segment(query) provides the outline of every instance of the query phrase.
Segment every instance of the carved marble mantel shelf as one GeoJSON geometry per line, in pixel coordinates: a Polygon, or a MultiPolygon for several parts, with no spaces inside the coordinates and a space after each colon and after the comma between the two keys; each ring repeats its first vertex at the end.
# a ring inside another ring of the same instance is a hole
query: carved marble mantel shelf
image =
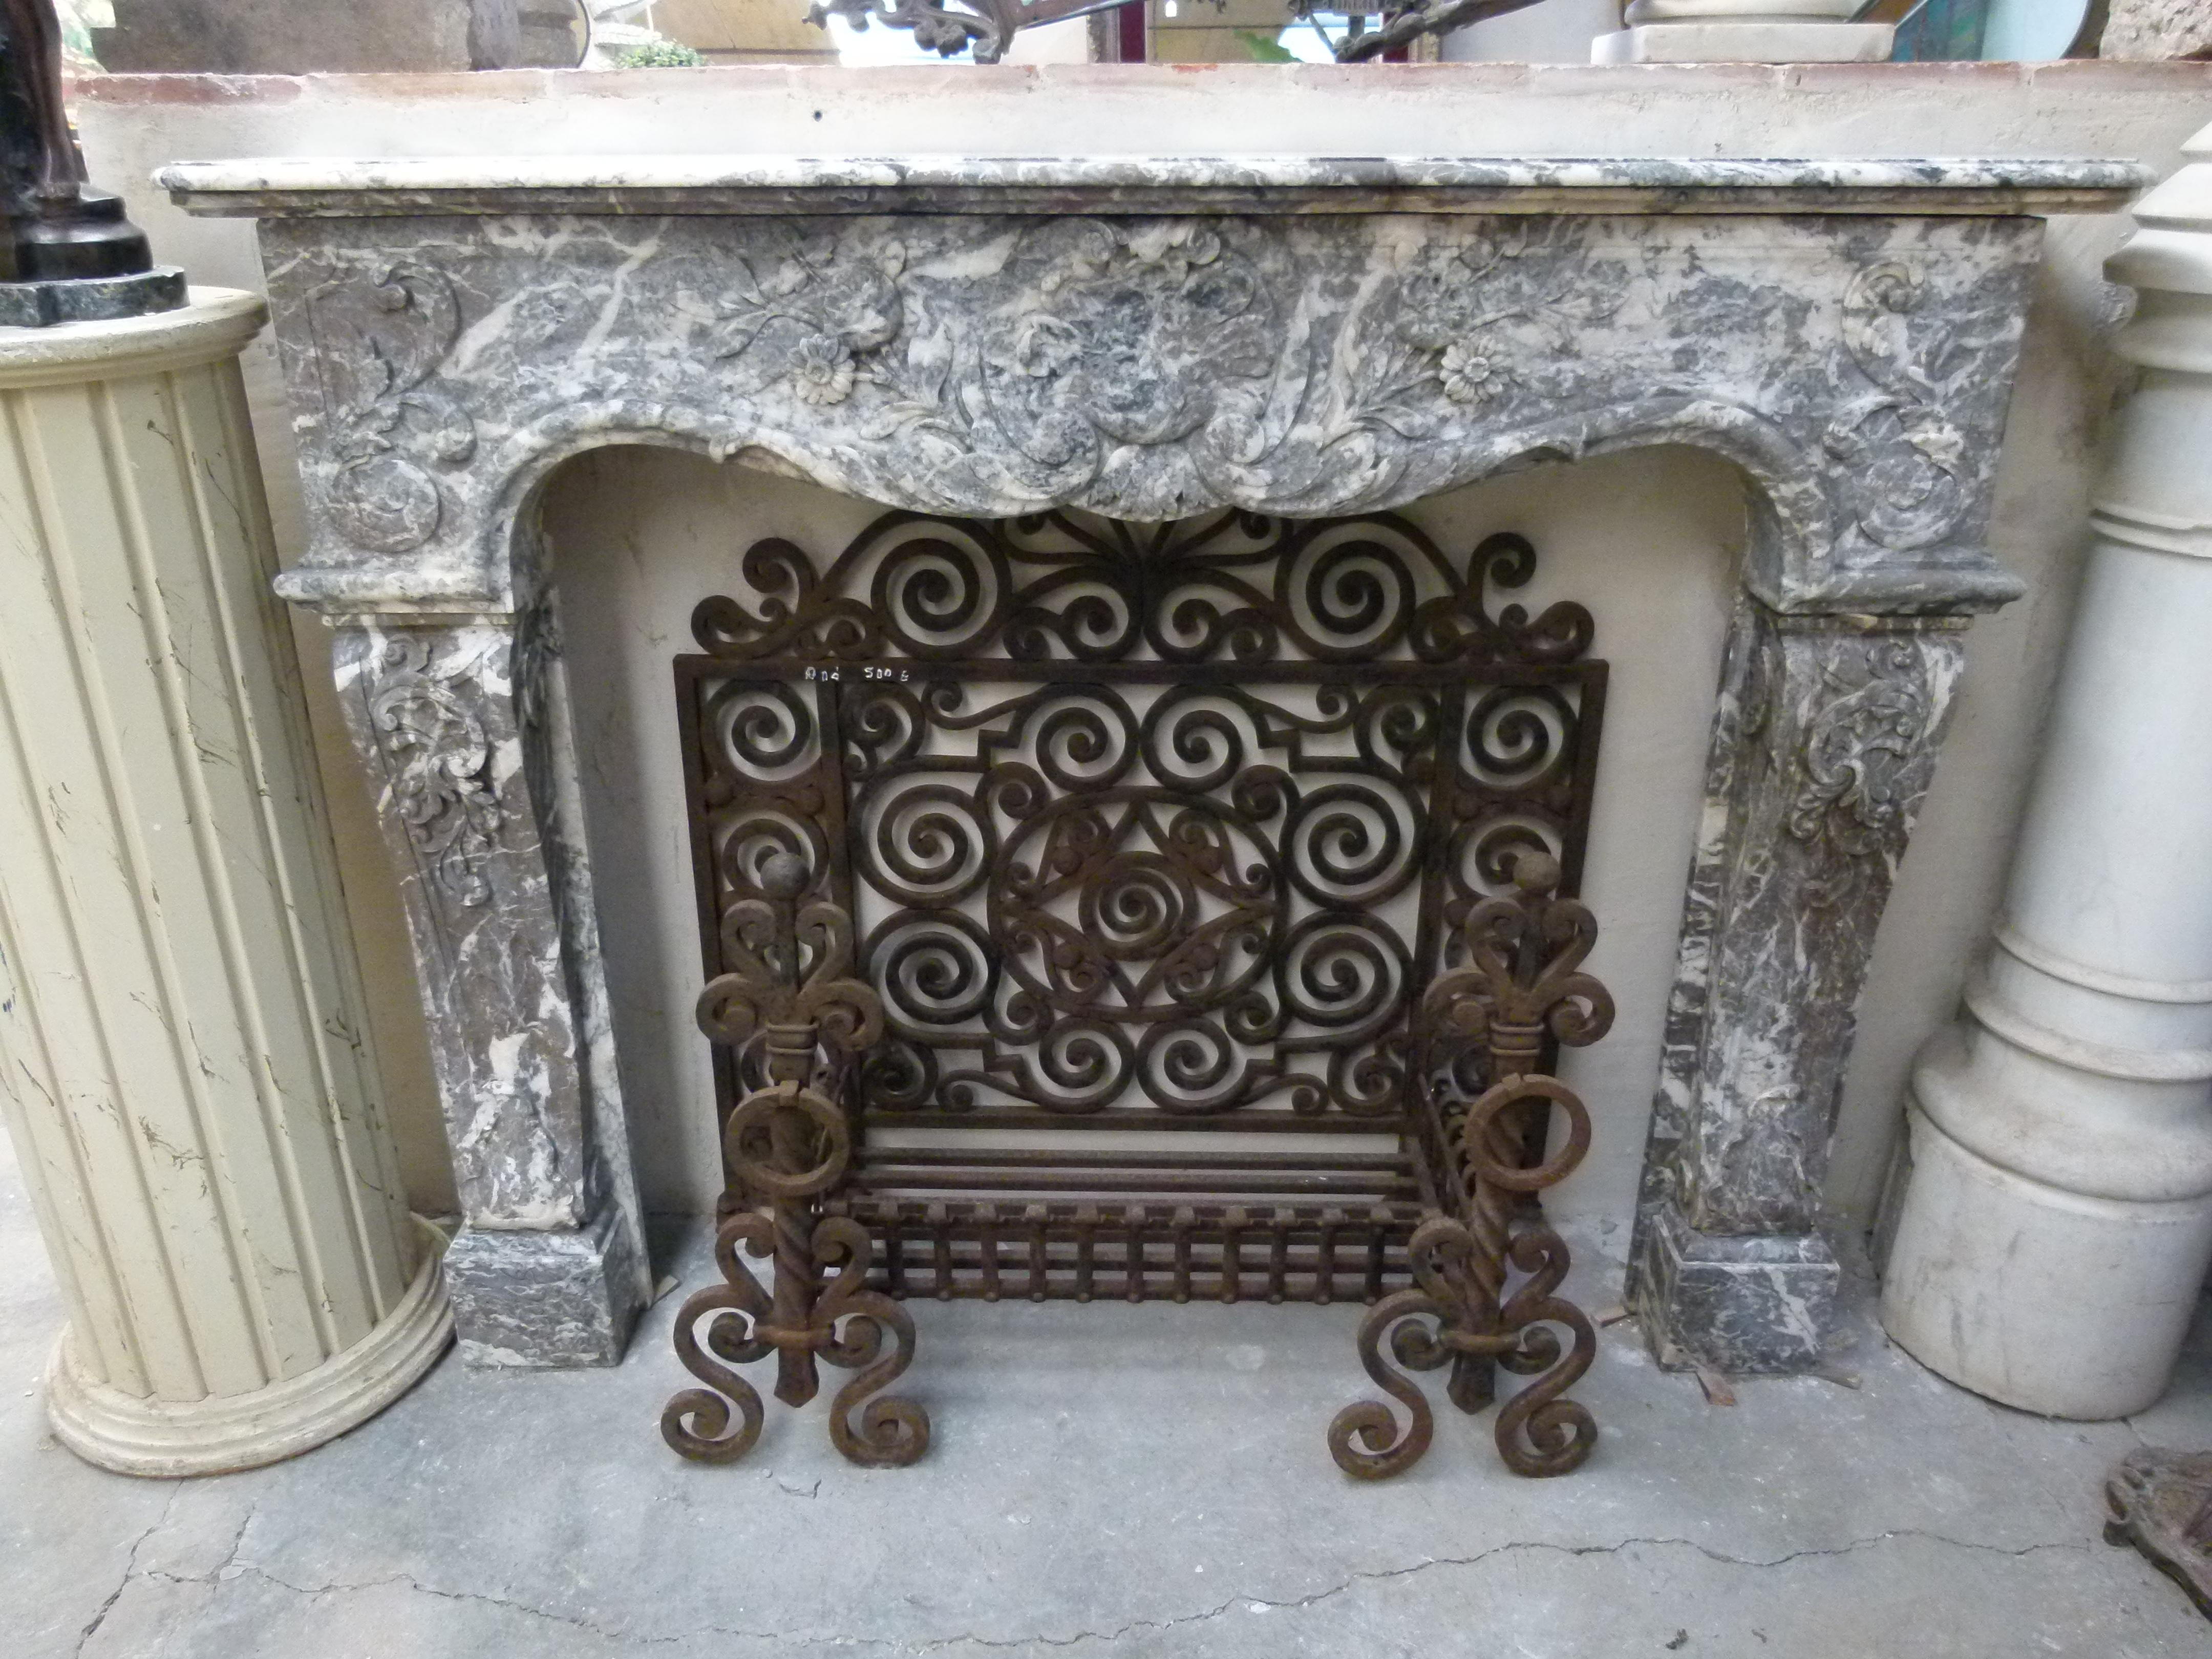
{"type": "Polygon", "coordinates": [[[670,158],[180,164],[161,180],[192,211],[258,217],[310,510],[311,544],[279,590],[337,622],[337,675],[404,882],[467,1223],[450,1263],[464,1343],[480,1361],[565,1364],[616,1358],[646,1286],[561,670],[556,603],[538,559],[535,495],[561,460],[599,444],[650,442],[737,457],[896,507],[997,517],[1064,504],[1146,521],[1231,506],[1295,516],[1380,510],[1515,467],[1656,442],[1692,442],[1729,457],[1752,483],[1752,537],[1717,708],[1640,1212],[1635,1292],[1655,1342],[1740,1372],[1815,1365],[1838,1269],[1816,1225],[1827,1138],[1869,946],[1945,724],[1967,619],[2021,592],[1984,545],[1990,492],[2045,215],[2117,210],[2148,175],[2125,164],[2041,161],[1528,160],[1291,157],[1048,160],[670,158]]]}

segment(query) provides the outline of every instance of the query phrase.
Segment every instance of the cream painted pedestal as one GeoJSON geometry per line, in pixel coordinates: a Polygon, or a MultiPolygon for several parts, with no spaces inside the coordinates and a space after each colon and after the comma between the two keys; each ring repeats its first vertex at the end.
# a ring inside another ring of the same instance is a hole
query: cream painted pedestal
{"type": "Polygon", "coordinates": [[[418,1379],[451,1339],[437,1244],[408,1214],[397,1178],[285,619],[269,589],[276,562],[236,362],[264,318],[254,295],[198,289],[185,310],[130,321],[0,331],[0,1048],[7,1120],[70,1317],[46,1378],[49,1413],[61,1441],[91,1462],[134,1474],[178,1476],[248,1468],[310,1449],[368,1418],[418,1379]]]}

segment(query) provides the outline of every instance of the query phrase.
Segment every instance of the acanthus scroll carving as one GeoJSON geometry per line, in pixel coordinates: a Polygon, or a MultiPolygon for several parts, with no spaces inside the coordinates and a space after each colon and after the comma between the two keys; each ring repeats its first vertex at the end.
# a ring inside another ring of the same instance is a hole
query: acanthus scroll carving
{"type": "Polygon", "coordinates": [[[370,720],[389,764],[390,787],[409,842],[445,894],[464,908],[488,903],[492,890],[481,866],[495,849],[505,814],[497,797],[492,743],[455,684],[456,672],[433,669],[428,641],[404,636],[387,640],[379,652],[378,684],[369,698],[370,720]]]}
{"type": "Polygon", "coordinates": [[[1703,442],[1751,472],[1774,512],[1754,526],[1753,591],[1783,610],[1863,596],[1870,611],[1997,602],[2016,587],[1973,543],[1972,520],[1986,500],[2016,345],[2031,234],[2008,222],[1897,223],[1560,215],[1241,216],[1032,213],[441,221],[434,257],[398,228],[382,246],[331,246],[306,222],[271,222],[272,270],[301,404],[320,413],[302,448],[326,535],[285,592],[316,597],[325,569],[420,548],[421,576],[451,589],[458,555],[497,562],[501,502],[548,455],[630,436],[780,459],[836,489],[910,510],[998,519],[1064,506],[1155,524],[1226,507],[1307,519],[1382,509],[1536,459],[1571,459],[1637,443],[1703,442]],[[561,246],[556,285],[542,246],[561,246]]]}
{"type": "Polygon", "coordinates": [[[1825,448],[1838,461],[1844,506],[1864,534],[1884,547],[1904,550],[1930,545],[1950,533],[1970,504],[1964,433],[1946,414],[1962,377],[1988,374],[1987,342],[1978,344],[1954,318],[1929,305],[1927,280],[1899,261],[1880,261],[1861,270],[1847,290],[1840,331],[1846,354],[1875,389],[1839,409],[1825,433],[1825,448]]]}
{"type": "Polygon", "coordinates": [[[1836,869],[1810,889],[1808,896],[1818,907],[1832,907],[1848,893],[1865,860],[1901,852],[1925,781],[1926,763],[1932,755],[1937,714],[1919,641],[1911,635],[1868,638],[1857,647],[1858,662],[1847,672],[1831,666],[1824,672],[1825,696],[1804,726],[1804,738],[1795,758],[1786,828],[1793,838],[1827,853],[1836,869]]]}
{"type": "Polygon", "coordinates": [[[330,486],[331,515],[349,542],[374,552],[398,553],[420,546],[436,532],[443,514],[438,483],[424,462],[458,464],[468,460],[477,447],[474,422],[453,398],[429,384],[458,337],[459,307],[449,280],[427,265],[404,261],[391,264],[354,281],[328,284],[310,295],[307,307],[336,470],[330,486]]]}

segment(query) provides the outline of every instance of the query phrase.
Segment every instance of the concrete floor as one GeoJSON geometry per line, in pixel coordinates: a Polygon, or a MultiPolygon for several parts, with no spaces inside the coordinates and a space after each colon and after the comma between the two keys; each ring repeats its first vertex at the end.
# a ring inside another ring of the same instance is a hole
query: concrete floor
{"type": "MultiPolygon", "coordinates": [[[[1627,1325],[1613,1328],[1580,1395],[1605,1426],[1593,1462],[1565,1480],[1522,1481],[1496,1464],[1486,1425],[1446,1413],[1427,1460],[1393,1484],[1356,1485],[1329,1463],[1322,1431],[1337,1407],[1365,1391],[1350,1349],[1356,1309],[923,1305],[914,1389],[935,1416],[936,1445],[914,1470],[866,1472],[842,1464],[823,1437],[821,1404],[795,1416],[775,1407],[750,1462],[720,1469],[685,1464],[660,1443],[656,1415],[682,1377],[666,1346],[674,1297],[655,1309],[619,1370],[548,1375],[470,1374],[451,1358],[386,1415],[306,1458],[244,1475],[166,1485],[109,1475],[80,1463],[46,1433],[37,1382],[62,1316],[4,1142],[0,1148],[0,1656],[392,1659],[403,1656],[700,1659],[836,1654],[1332,1656],[2205,1656],[2212,1627],[2139,1556],[2099,1541],[2100,1477],[2137,1442],[2212,1445],[2212,1323],[2166,1403],[2130,1424],[2075,1426],[2010,1413],[1946,1385],[1888,1346],[1861,1308],[1842,1364],[1862,1380],[1742,1382],[1734,1408],[1709,1406],[1694,1381],[1656,1370],[1627,1325]]],[[[678,1256],[688,1286],[711,1272],[696,1229],[678,1256]]]]}

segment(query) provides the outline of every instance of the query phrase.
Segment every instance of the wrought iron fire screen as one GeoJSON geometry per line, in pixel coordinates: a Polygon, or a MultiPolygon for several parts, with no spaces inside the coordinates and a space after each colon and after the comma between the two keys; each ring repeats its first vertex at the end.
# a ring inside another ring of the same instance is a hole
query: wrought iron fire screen
{"type": "Polygon", "coordinates": [[[1590,1418],[1562,1395],[1591,1361],[1589,1322],[1557,1294],[1568,1253],[1528,1196],[1565,1176],[1589,1144],[1584,1106],[1548,1073],[1557,1044],[1595,1042],[1613,1013],[1604,988],[1578,969],[1596,929],[1577,901],[1607,678],[1583,606],[1489,609],[1486,590],[1526,584],[1535,555],[1524,538],[1497,534],[1458,559],[1398,515],[1289,521],[1232,513],[1147,528],[1062,512],[999,523],[890,513],[823,568],[786,540],[754,544],[739,569],[750,595],[702,602],[677,670],[707,984],[698,1017],[714,1048],[727,1181],[716,1285],[678,1315],[678,1354],[702,1383],[669,1402],[663,1432],[685,1456],[725,1462],[753,1443],[763,1406],[733,1366],[778,1353],[780,1400],[811,1399],[817,1358],[858,1373],[837,1395],[830,1433],[855,1462],[904,1464],[927,1447],[928,1419],[912,1402],[870,1397],[906,1368],[914,1344],[902,1297],[1367,1300],[1359,1354],[1409,1420],[1373,1401],[1347,1407],[1328,1433],[1337,1462],[1358,1476],[1395,1474],[1422,1455],[1431,1431],[1424,1395],[1400,1370],[1450,1366],[1449,1396],[1470,1413],[1492,1400],[1496,1366],[1538,1376],[1499,1412],[1500,1453],[1521,1474],[1565,1473],[1589,1451],[1590,1418]],[[772,1295],[738,1255],[774,1258],[772,1295]]]}

